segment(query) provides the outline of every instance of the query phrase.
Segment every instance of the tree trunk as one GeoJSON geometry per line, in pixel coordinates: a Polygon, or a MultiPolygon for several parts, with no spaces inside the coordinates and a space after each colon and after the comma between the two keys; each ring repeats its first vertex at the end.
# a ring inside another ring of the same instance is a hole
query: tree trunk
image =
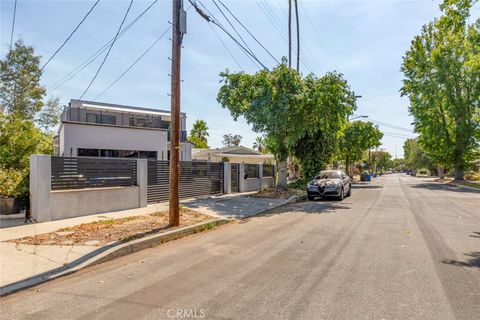
{"type": "Polygon", "coordinates": [[[464,173],[463,169],[457,168],[455,168],[455,180],[464,180],[464,173]]]}
{"type": "Polygon", "coordinates": [[[437,175],[438,173],[439,178],[443,180],[444,178],[444,170],[443,166],[440,166],[440,164],[437,168],[437,172],[438,170],[437,175]]]}
{"type": "Polygon", "coordinates": [[[277,183],[276,187],[277,191],[285,191],[288,189],[287,174],[287,160],[283,160],[278,162],[278,176],[277,183]]]}

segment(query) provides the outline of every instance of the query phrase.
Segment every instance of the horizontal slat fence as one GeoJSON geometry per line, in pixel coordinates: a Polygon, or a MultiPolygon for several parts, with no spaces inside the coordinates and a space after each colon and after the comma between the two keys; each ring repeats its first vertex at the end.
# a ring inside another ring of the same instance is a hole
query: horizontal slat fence
{"type": "Polygon", "coordinates": [[[51,157],[51,190],[58,190],[92,188],[123,186],[129,186],[136,185],[137,167],[136,160],[130,159],[89,158],[75,157],[51,157]]]}
{"type": "MultiPolygon", "coordinates": [[[[223,163],[200,162],[192,161],[193,162],[182,161],[180,164],[180,198],[185,198],[210,194],[221,193],[223,188],[223,163]]],[[[148,165],[147,202],[152,203],[166,201],[169,197],[169,161],[159,161],[149,160],[148,165]]]]}

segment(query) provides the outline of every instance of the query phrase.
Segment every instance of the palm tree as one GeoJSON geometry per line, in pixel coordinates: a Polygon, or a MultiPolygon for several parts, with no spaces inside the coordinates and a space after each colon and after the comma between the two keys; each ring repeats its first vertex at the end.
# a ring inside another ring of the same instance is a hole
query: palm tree
{"type": "Polygon", "coordinates": [[[200,119],[199,119],[194,122],[194,123],[190,132],[188,139],[190,142],[194,143],[197,148],[208,148],[208,144],[207,137],[209,136],[208,129],[209,129],[205,121],[200,119]]]}

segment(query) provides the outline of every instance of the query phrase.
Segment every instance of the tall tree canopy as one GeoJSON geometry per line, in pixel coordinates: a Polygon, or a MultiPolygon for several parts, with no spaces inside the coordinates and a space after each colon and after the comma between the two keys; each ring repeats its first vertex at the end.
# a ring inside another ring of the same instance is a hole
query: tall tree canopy
{"type": "Polygon", "coordinates": [[[22,40],[18,40],[13,49],[9,51],[5,59],[0,61],[0,106],[9,113],[13,113],[22,119],[29,120],[34,120],[36,113],[40,111],[44,105],[42,100],[46,90],[40,84],[40,78],[42,73],[40,69],[40,57],[35,55],[33,47],[25,45],[22,40]]]}
{"type": "Polygon", "coordinates": [[[445,0],[441,6],[444,15],[424,26],[420,34],[413,39],[410,49],[405,54],[402,69],[405,77],[401,91],[403,95],[408,96],[410,101],[409,109],[414,118],[415,131],[419,133],[418,143],[437,164],[452,166],[455,170],[455,177],[463,180],[463,173],[478,147],[480,123],[480,19],[468,25],[470,10],[476,0],[445,0]]]}
{"type": "Polygon", "coordinates": [[[302,124],[302,133],[290,140],[290,146],[292,150],[292,154],[298,159],[303,177],[308,178],[312,177],[320,170],[325,169],[326,165],[332,162],[339,152],[339,143],[342,131],[346,128],[348,122],[347,119],[353,112],[355,108],[355,94],[350,88],[346,80],[339,73],[328,73],[320,78],[313,75],[308,75],[304,80],[305,88],[305,92],[301,110],[302,114],[296,120],[302,124]]]}
{"type": "Polygon", "coordinates": [[[222,144],[226,147],[239,147],[243,138],[241,135],[234,134],[236,135],[230,134],[224,134],[223,137],[222,144]]]}
{"type": "Polygon", "coordinates": [[[188,140],[194,144],[196,148],[208,148],[208,143],[207,139],[209,135],[208,130],[209,129],[205,121],[200,119],[199,119],[194,122],[194,123],[191,130],[190,129],[190,134],[188,138],[188,140]]]}
{"type": "Polygon", "coordinates": [[[434,167],[434,165],[431,160],[427,153],[423,150],[418,142],[418,139],[409,139],[404,142],[404,147],[403,145],[404,152],[405,166],[409,169],[414,169],[416,170],[424,168],[430,169],[434,167]]]}
{"type": "Polygon", "coordinates": [[[286,58],[281,64],[272,70],[262,70],[252,75],[244,73],[231,73],[227,70],[220,74],[223,83],[216,98],[223,108],[228,108],[235,120],[242,116],[252,125],[253,131],[267,135],[268,146],[279,162],[279,175],[277,182],[277,189],[287,189],[287,172],[286,161],[289,154],[288,144],[290,139],[298,139],[304,131],[298,129],[302,126],[301,119],[297,116],[301,111],[301,100],[303,93],[303,83],[301,77],[297,72],[286,65],[286,58]]]}
{"type": "Polygon", "coordinates": [[[364,151],[381,145],[381,141],[383,134],[378,128],[378,126],[374,125],[370,122],[358,121],[354,121],[349,123],[343,134],[341,142],[341,149],[345,159],[345,164],[348,172],[350,172],[350,166],[353,162],[361,160],[364,151]]]}

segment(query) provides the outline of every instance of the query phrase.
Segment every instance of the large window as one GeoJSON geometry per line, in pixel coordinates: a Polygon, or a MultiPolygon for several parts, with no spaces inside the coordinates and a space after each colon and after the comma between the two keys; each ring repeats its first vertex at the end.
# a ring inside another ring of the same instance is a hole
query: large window
{"type": "Polygon", "coordinates": [[[259,176],[259,166],[256,164],[245,164],[245,178],[258,178],[259,176]]]}
{"type": "Polygon", "coordinates": [[[98,157],[99,155],[99,149],[95,149],[79,148],[77,154],[79,155],[77,156],[94,157],[98,157]]]}
{"type": "Polygon", "coordinates": [[[263,167],[263,177],[273,177],[274,173],[273,169],[273,165],[269,164],[264,164],[263,167]]]}
{"type": "Polygon", "coordinates": [[[87,113],[86,116],[86,122],[89,123],[95,123],[106,124],[115,125],[116,123],[116,116],[112,115],[103,114],[91,113],[87,113]]]}
{"type": "Polygon", "coordinates": [[[157,151],[148,151],[126,150],[99,149],[78,148],[77,153],[78,156],[93,157],[104,157],[127,158],[140,158],[157,159],[157,151]]]}

